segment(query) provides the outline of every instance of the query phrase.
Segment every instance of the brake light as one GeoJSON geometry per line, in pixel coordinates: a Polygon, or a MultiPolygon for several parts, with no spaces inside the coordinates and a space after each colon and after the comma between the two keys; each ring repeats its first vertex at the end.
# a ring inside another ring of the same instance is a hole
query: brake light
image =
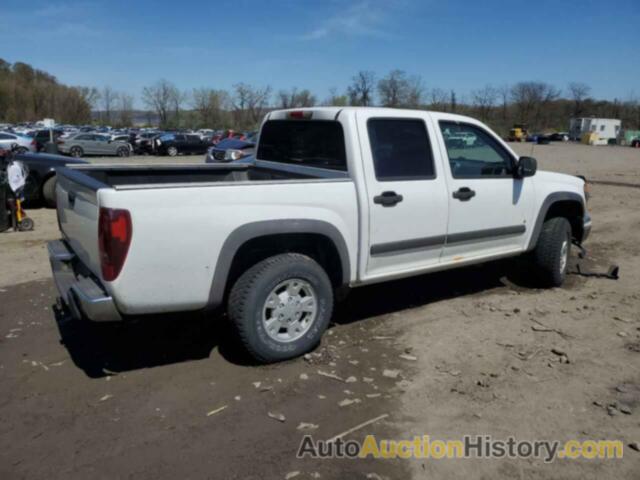
{"type": "Polygon", "coordinates": [[[291,119],[310,119],[312,116],[312,111],[291,111],[289,112],[288,113],[288,117],[291,119]]]}
{"type": "Polygon", "coordinates": [[[132,236],[132,224],[129,211],[122,209],[118,209],[100,208],[98,227],[98,237],[102,276],[105,281],[112,281],[117,278],[125,262],[132,236]]]}
{"type": "Polygon", "coordinates": [[[37,144],[35,137],[31,142],[32,147],[33,146],[36,146],[37,144]]]}

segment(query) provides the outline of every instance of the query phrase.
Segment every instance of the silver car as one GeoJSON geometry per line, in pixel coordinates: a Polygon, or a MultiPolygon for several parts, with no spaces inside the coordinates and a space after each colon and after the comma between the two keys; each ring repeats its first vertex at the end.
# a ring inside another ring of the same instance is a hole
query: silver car
{"type": "Polygon", "coordinates": [[[131,155],[131,147],[127,142],[121,141],[112,141],[108,136],[92,133],[79,133],[58,141],[58,148],[61,153],[67,154],[77,158],[86,155],[112,156],[127,157],[131,155]]]}
{"type": "Polygon", "coordinates": [[[31,137],[9,132],[0,132],[0,148],[4,150],[10,150],[15,144],[17,153],[36,152],[37,150],[35,140],[31,137]]]}

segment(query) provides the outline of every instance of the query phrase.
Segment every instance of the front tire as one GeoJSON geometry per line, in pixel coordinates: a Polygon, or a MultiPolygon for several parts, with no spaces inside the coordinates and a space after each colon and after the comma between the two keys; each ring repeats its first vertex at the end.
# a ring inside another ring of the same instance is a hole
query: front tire
{"type": "Polygon", "coordinates": [[[228,313],[244,348],[254,359],[262,363],[270,363],[297,357],[311,350],[318,345],[324,332],[329,324],[333,308],[333,291],[331,283],[324,269],[310,257],[301,254],[289,253],[274,256],[261,261],[242,274],[231,290],[228,303],[228,313]]]}
{"type": "Polygon", "coordinates": [[[42,188],[42,195],[43,201],[46,206],[50,208],[56,208],[56,197],[55,193],[57,180],[56,181],[56,176],[52,176],[45,181],[42,188]]]}
{"type": "Polygon", "coordinates": [[[537,271],[539,281],[543,287],[560,287],[564,282],[566,277],[571,246],[571,228],[570,224],[566,218],[557,217],[546,220],[543,225],[537,244],[533,252],[533,258],[537,271]]]}
{"type": "Polygon", "coordinates": [[[167,153],[170,157],[174,157],[178,155],[178,150],[175,146],[171,146],[167,148],[167,153]]]}

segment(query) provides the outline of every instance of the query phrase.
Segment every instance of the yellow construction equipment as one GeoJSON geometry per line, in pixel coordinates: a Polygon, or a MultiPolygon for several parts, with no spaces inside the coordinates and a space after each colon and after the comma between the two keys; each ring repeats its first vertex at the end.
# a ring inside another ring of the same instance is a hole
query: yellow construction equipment
{"type": "Polygon", "coordinates": [[[508,140],[511,141],[525,142],[528,135],[528,130],[525,124],[515,124],[509,132],[508,140]]]}

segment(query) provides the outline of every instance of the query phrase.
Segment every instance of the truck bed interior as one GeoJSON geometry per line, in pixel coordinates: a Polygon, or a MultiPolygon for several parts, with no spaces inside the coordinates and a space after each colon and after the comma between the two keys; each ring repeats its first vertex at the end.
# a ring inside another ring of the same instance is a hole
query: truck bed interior
{"type": "Polygon", "coordinates": [[[107,187],[122,189],[174,185],[208,184],[218,182],[276,181],[282,180],[349,179],[347,172],[293,165],[277,164],[273,162],[256,161],[256,164],[195,164],[173,165],[75,165],[66,167],[64,175],[79,180],[76,173],[82,174],[86,184],[87,177],[91,177],[94,188],[107,187]]]}

